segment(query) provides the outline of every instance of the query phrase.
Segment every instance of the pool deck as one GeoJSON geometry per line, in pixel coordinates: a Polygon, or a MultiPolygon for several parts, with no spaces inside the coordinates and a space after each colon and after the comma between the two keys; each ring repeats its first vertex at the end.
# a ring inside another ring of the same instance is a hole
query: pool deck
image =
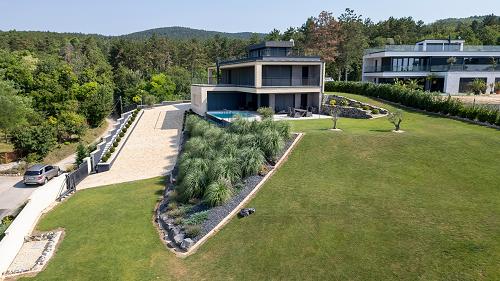
{"type": "MultiPolygon", "coordinates": [[[[328,115],[318,114],[314,114],[313,113],[311,117],[304,117],[294,118],[289,116],[285,114],[276,114],[273,116],[273,120],[277,121],[294,120],[304,120],[327,119],[331,119],[332,117],[328,115]]],[[[213,118],[226,122],[232,122],[236,119],[235,117],[225,118],[214,115],[214,114],[221,113],[225,113],[221,111],[215,111],[213,112],[207,112],[207,115],[209,115],[213,118]]],[[[244,117],[246,116],[240,117],[246,120],[252,121],[256,120],[259,121],[262,119],[260,115],[257,114],[259,113],[247,111],[241,111],[244,113],[254,115],[250,117],[244,117]]],[[[238,111],[230,111],[230,113],[234,113],[236,116],[238,113],[238,111]]]]}
{"type": "Polygon", "coordinates": [[[312,116],[310,117],[301,117],[297,118],[291,117],[285,114],[275,114],[273,120],[277,121],[288,120],[305,120],[324,119],[331,119],[332,117],[328,115],[318,114],[312,114],[312,116]]]}

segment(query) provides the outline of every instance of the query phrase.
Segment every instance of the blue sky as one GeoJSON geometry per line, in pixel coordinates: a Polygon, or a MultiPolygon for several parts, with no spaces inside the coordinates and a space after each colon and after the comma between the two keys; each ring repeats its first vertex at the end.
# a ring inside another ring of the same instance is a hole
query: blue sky
{"type": "Polygon", "coordinates": [[[170,26],[180,26],[230,32],[246,31],[259,32],[268,32],[274,28],[283,30],[290,26],[299,26],[310,16],[316,16],[323,10],[331,11],[337,16],[347,7],[354,9],[357,13],[377,21],[393,16],[398,17],[409,16],[429,22],[442,18],[490,14],[500,12],[500,0],[477,0],[473,1],[457,0],[421,0],[417,1],[399,0],[350,0],[264,0],[241,1],[235,0],[213,0],[209,1],[187,0],[181,1],[165,0],[161,1],[145,0],[139,1],[121,0],[88,0],[84,1],[38,0],[0,0],[0,30],[34,30],[64,32],[98,33],[108,35],[118,35],[152,28],[170,26]]]}

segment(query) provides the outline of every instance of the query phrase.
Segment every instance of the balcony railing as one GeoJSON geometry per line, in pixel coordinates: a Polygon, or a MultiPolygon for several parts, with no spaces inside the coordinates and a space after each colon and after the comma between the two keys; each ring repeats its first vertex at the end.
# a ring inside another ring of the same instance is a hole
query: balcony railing
{"type": "Polygon", "coordinates": [[[481,72],[496,71],[500,71],[500,65],[493,66],[492,64],[462,65],[453,65],[445,64],[447,65],[415,66],[406,66],[402,67],[400,66],[396,67],[392,66],[377,66],[375,69],[375,66],[365,66],[364,73],[382,72],[445,72],[462,71],[481,72]]]}
{"type": "Polygon", "coordinates": [[[365,55],[374,53],[383,52],[500,52],[500,45],[480,45],[476,46],[470,45],[464,45],[461,51],[456,45],[444,45],[444,48],[437,50],[427,45],[427,51],[423,51],[423,46],[415,45],[387,45],[382,47],[366,49],[364,52],[365,55]]]}
{"type": "Polygon", "coordinates": [[[320,79],[318,78],[287,78],[275,77],[277,78],[271,77],[264,77],[266,78],[262,78],[262,86],[285,86],[292,87],[313,86],[319,86],[320,84],[320,79]]]}

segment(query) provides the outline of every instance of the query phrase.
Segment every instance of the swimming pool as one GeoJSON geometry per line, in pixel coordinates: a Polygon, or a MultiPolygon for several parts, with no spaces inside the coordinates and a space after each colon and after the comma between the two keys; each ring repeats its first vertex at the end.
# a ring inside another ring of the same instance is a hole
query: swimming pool
{"type": "Polygon", "coordinates": [[[237,117],[235,116],[239,116],[243,118],[253,118],[257,117],[257,115],[251,112],[241,111],[222,111],[218,112],[207,112],[207,114],[219,119],[232,119],[237,117]]]}

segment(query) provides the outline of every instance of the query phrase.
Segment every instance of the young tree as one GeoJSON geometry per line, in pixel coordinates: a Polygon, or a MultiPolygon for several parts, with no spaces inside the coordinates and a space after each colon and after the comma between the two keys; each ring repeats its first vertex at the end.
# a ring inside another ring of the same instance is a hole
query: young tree
{"type": "Polygon", "coordinates": [[[86,146],[81,143],[79,143],[77,147],[76,156],[76,164],[79,165],[84,162],[82,160],[88,156],[88,152],[86,146]]]}
{"type": "Polygon", "coordinates": [[[341,108],[342,107],[333,105],[330,110],[330,115],[332,116],[333,124],[333,128],[331,129],[337,130],[337,123],[340,118],[341,110],[341,108]]]}
{"type": "Polygon", "coordinates": [[[87,97],[81,102],[80,107],[81,112],[86,118],[89,125],[94,128],[99,126],[103,121],[111,112],[113,104],[113,96],[112,89],[106,86],[102,85],[98,85],[95,92],[94,91],[87,97]]]}
{"type": "Polygon", "coordinates": [[[156,74],[152,76],[150,81],[144,85],[143,91],[144,90],[150,94],[155,96],[160,103],[161,101],[174,100],[175,98],[174,94],[176,89],[176,84],[172,81],[171,77],[163,73],[159,74],[156,74]]]}
{"type": "Polygon", "coordinates": [[[16,150],[25,156],[29,154],[36,155],[38,159],[41,159],[47,155],[49,151],[53,148],[56,143],[55,129],[47,123],[37,124],[38,125],[25,127],[15,129],[12,133],[11,140],[16,150]]]}
{"type": "Polygon", "coordinates": [[[361,15],[357,15],[352,9],[347,8],[344,13],[340,15],[338,19],[340,27],[339,33],[341,37],[338,48],[339,52],[338,58],[335,64],[338,66],[339,70],[337,73],[340,81],[340,74],[344,71],[344,80],[347,81],[350,72],[361,69],[363,50],[368,47],[368,39],[365,33],[365,27],[361,15]]]}
{"type": "Polygon", "coordinates": [[[31,105],[31,101],[29,98],[18,95],[11,82],[3,81],[0,80],[0,130],[7,136],[8,132],[20,126],[28,124],[28,118],[33,112],[31,105]]]}
{"type": "Polygon", "coordinates": [[[403,120],[403,113],[401,110],[397,110],[394,112],[390,112],[388,116],[388,120],[395,126],[395,131],[400,131],[400,125],[403,120]]]}

